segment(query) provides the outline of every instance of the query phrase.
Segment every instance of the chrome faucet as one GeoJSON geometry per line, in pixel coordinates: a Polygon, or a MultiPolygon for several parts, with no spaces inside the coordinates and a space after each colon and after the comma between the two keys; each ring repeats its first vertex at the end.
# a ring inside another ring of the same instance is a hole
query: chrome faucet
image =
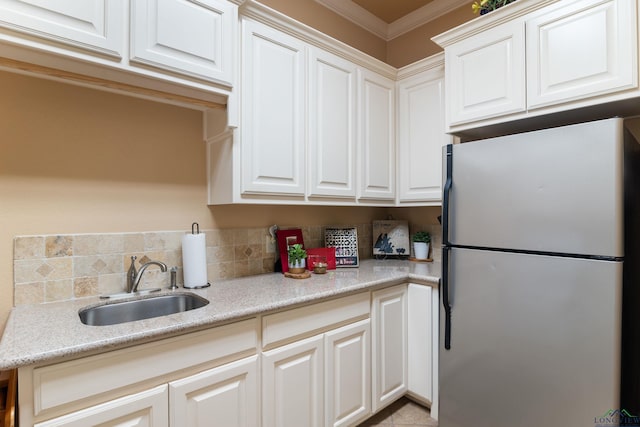
{"type": "Polygon", "coordinates": [[[139,271],[136,271],[135,264],[136,256],[131,256],[131,265],[128,271],[127,276],[127,292],[132,293],[136,292],[143,274],[147,268],[151,265],[155,265],[159,266],[162,272],[167,272],[167,266],[163,262],[157,261],[149,261],[142,265],[139,271]]]}

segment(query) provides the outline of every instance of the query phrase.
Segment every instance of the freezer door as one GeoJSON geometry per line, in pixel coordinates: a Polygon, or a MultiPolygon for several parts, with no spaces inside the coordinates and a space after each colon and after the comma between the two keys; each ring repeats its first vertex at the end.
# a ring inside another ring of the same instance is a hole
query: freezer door
{"type": "Polygon", "coordinates": [[[622,263],[601,261],[462,249],[453,249],[450,259],[451,348],[446,351],[443,346],[444,310],[441,310],[440,377],[440,427],[493,427],[594,426],[594,418],[601,416],[611,409],[619,409],[620,353],[620,320],[622,263]]]}
{"type": "Polygon", "coordinates": [[[452,244],[459,245],[616,257],[623,256],[623,119],[604,120],[454,145],[452,159],[452,186],[450,194],[449,239],[452,244]]]}

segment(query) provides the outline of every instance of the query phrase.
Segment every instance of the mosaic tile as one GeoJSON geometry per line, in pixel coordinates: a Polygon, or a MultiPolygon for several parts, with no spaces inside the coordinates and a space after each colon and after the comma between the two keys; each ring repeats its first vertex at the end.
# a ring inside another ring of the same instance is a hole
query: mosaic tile
{"type": "Polygon", "coordinates": [[[44,295],[45,291],[44,290],[45,287],[44,282],[34,282],[21,284],[16,285],[14,289],[14,305],[39,304],[45,302],[44,295]]]}
{"type": "MultiPolygon", "coordinates": [[[[14,285],[16,289],[16,303],[33,303],[57,300],[68,295],[69,299],[108,293],[120,292],[125,287],[125,276],[132,254],[137,257],[136,268],[151,260],[162,261],[170,268],[176,265],[179,269],[178,282],[182,284],[182,249],[181,240],[186,230],[136,233],[119,233],[29,236],[17,236],[14,240],[14,285]],[[20,285],[29,285],[18,291],[20,285]]],[[[268,227],[244,229],[223,229],[203,230],[206,236],[207,265],[208,279],[212,281],[273,272],[276,253],[267,253],[268,227]]],[[[360,259],[371,258],[371,224],[357,224],[360,259]]],[[[168,287],[170,273],[162,273],[152,266],[146,273],[141,287],[168,287]]],[[[323,226],[305,226],[303,230],[306,247],[324,247],[323,226]]],[[[440,248],[433,246],[433,258],[440,256],[440,248]]],[[[438,241],[434,234],[434,246],[438,241]]],[[[436,232],[439,227],[432,226],[436,232]]],[[[281,229],[297,227],[289,226],[281,229]]]]}
{"type": "Polygon", "coordinates": [[[99,294],[98,277],[81,277],[74,279],[73,285],[73,292],[75,297],[78,298],[90,296],[94,296],[99,294]]]}
{"type": "Polygon", "coordinates": [[[14,259],[19,260],[39,258],[43,258],[45,254],[44,237],[42,236],[23,236],[14,238],[14,259]]]}
{"type": "Polygon", "coordinates": [[[127,253],[142,252],[144,251],[144,247],[145,243],[144,234],[142,233],[128,233],[123,235],[123,251],[127,253]]]}
{"type": "Polygon", "coordinates": [[[73,236],[47,236],[45,240],[45,256],[49,258],[54,257],[73,256],[73,236]]]}
{"type": "Polygon", "coordinates": [[[249,241],[249,237],[248,230],[246,229],[234,229],[233,232],[233,243],[235,246],[242,245],[247,245],[249,241]]]}
{"type": "Polygon", "coordinates": [[[63,301],[71,299],[73,295],[73,279],[65,279],[61,280],[45,281],[45,293],[44,297],[46,302],[63,301]]]}

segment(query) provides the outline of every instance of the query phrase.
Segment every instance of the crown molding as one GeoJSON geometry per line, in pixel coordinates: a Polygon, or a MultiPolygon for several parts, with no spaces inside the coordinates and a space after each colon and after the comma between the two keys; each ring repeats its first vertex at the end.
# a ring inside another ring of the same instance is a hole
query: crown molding
{"type": "Polygon", "coordinates": [[[389,41],[416,28],[440,17],[452,10],[470,3],[470,0],[440,0],[432,2],[389,24],[379,18],[352,1],[338,0],[314,0],[336,13],[384,40],[389,41]]]}
{"type": "Polygon", "coordinates": [[[470,0],[438,0],[430,3],[402,17],[388,25],[387,36],[387,41],[391,40],[440,17],[458,8],[469,4],[470,0]]]}
{"type": "Polygon", "coordinates": [[[379,37],[387,41],[388,33],[388,24],[367,10],[352,1],[338,0],[314,0],[318,3],[347,19],[359,26],[379,37]]]}

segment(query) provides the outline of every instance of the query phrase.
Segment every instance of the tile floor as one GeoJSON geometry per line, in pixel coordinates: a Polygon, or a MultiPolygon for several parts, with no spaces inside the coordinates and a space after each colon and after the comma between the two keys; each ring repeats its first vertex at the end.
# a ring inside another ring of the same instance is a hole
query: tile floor
{"type": "Polygon", "coordinates": [[[438,427],[438,422],[430,417],[429,409],[422,406],[406,398],[401,398],[371,418],[362,423],[358,427],[415,427],[438,427]]]}

